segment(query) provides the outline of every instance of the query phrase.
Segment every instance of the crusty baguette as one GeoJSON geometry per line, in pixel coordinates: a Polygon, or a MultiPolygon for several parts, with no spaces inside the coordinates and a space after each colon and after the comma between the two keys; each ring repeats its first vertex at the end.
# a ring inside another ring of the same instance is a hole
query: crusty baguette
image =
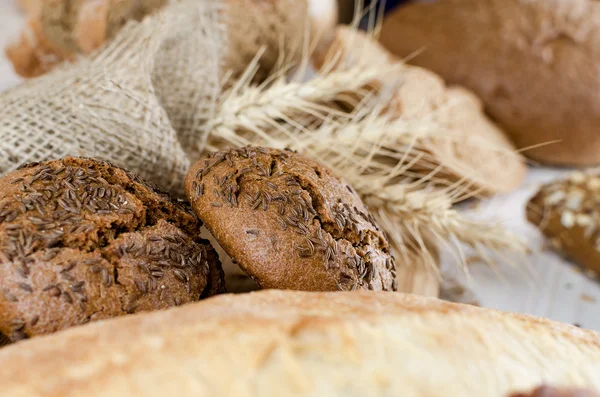
{"type": "Polygon", "coordinates": [[[0,349],[0,383],[3,397],[26,396],[52,397],[89,396],[129,397],[178,396],[311,396],[504,397],[513,393],[527,392],[545,383],[563,387],[582,387],[600,391],[600,334],[570,326],[528,316],[500,312],[397,293],[356,292],[348,293],[307,293],[287,291],[263,291],[244,295],[226,295],[175,309],[90,324],[45,337],[37,338],[0,349]]]}
{"type": "Polygon", "coordinates": [[[409,58],[410,63],[433,70],[450,83],[462,85],[474,91],[485,103],[487,112],[502,126],[520,148],[555,142],[523,153],[539,161],[554,164],[587,165],[600,164],[600,135],[597,130],[600,120],[600,74],[597,69],[600,58],[600,2],[592,0],[441,0],[437,1],[414,1],[397,8],[384,22],[381,33],[381,42],[398,56],[409,58]]]}

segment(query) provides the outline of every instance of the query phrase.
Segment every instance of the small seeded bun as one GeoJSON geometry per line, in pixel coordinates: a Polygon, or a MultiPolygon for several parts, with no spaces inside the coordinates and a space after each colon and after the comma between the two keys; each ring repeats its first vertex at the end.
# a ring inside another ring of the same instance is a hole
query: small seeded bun
{"type": "Polygon", "coordinates": [[[222,292],[222,272],[215,252],[208,242],[195,237],[200,223],[189,208],[160,193],[127,172],[108,163],[90,159],[66,158],[61,160],[28,165],[0,179],[0,332],[14,341],[59,330],[91,321],[142,311],[156,310],[187,303],[222,292]]]}
{"type": "Polygon", "coordinates": [[[194,210],[230,257],[263,288],[290,289],[312,291],[327,291],[363,289],[397,291],[394,260],[389,253],[387,240],[354,190],[321,165],[294,152],[254,147],[218,151],[193,166],[186,179],[185,189],[194,210]]]}
{"type": "Polygon", "coordinates": [[[391,85],[396,90],[388,110],[407,120],[429,121],[440,127],[440,135],[424,138],[418,142],[419,147],[431,154],[431,158],[418,162],[414,169],[427,173],[437,170],[436,177],[443,183],[452,183],[466,179],[472,183],[467,189],[488,194],[501,194],[513,192],[522,182],[527,170],[523,157],[516,153],[516,149],[501,129],[496,126],[485,114],[480,99],[471,92],[461,87],[447,87],[442,78],[430,71],[416,66],[400,65],[400,60],[389,52],[370,36],[351,27],[339,26],[335,33],[335,39],[328,50],[315,52],[313,59],[316,66],[320,68],[334,60],[339,60],[340,65],[353,65],[376,62],[383,63],[398,63],[399,71],[397,75],[382,76],[379,83],[391,85]],[[442,171],[438,170],[439,165],[443,166],[442,171]],[[391,84],[398,84],[397,89],[391,84]]]}
{"type": "Polygon", "coordinates": [[[541,230],[550,240],[551,245],[560,252],[575,260],[576,262],[600,275],[600,176],[576,172],[567,179],[545,185],[540,190],[529,202],[527,208],[527,219],[541,230]]]}
{"type": "Polygon", "coordinates": [[[407,58],[410,63],[430,69],[452,84],[459,84],[475,92],[485,103],[486,111],[507,133],[519,148],[528,148],[536,145],[547,144],[522,153],[540,162],[561,165],[591,165],[600,163],[600,135],[597,128],[600,123],[600,74],[597,66],[600,60],[600,2],[592,0],[441,0],[437,1],[415,1],[399,7],[387,17],[382,26],[381,43],[396,55],[407,58]]]}

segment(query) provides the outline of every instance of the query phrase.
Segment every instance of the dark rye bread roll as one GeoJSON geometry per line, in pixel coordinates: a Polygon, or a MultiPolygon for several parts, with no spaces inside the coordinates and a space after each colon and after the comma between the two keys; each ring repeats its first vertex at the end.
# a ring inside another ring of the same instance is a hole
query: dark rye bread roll
{"type": "Polygon", "coordinates": [[[293,152],[257,147],[246,147],[239,149],[229,149],[213,153],[193,166],[186,179],[185,188],[193,209],[226,252],[263,288],[321,291],[366,289],[392,291],[397,290],[394,261],[389,252],[387,240],[356,192],[342,180],[318,163],[293,152]]]}
{"type": "Polygon", "coordinates": [[[0,179],[0,331],[13,341],[52,332],[91,321],[135,312],[161,309],[194,301],[222,291],[222,274],[217,256],[209,243],[196,237],[196,232],[201,224],[188,207],[172,200],[122,169],[101,161],[77,158],[66,159],[28,165],[0,179]]]}

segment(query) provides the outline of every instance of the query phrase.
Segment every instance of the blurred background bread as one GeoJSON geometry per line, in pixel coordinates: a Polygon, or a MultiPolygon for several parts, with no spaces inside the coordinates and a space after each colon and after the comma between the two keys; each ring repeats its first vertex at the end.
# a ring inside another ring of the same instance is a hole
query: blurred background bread
{"type": "MultiPolygon", "coordinates": [[[[40,1],[31,0],[23,5],[29,14],[28,19],[20,38],[6,49],[7,55],[12,62],[17,73],[25,77],[33,77],[47,72],[64,60],[73,60],[79,55],[89,54],[104,45],[130,20],[140,20],[168,4],[168,0],[62,0],[40,1]]],[[[337,21],[337,9],[335,1],[301,0],[271,0],[257,2],[253,0],[224,0],[222,17],[227,31],[228,47],[222,67],[225,74],[231,72],[234,78],[239,77],[261,49],[265,50],[259,60],[260,68],[255,79],[263,80],[279,62],[298,61],[305,47],[304,39],[312,35],[322,38],[327,36],[337,21]]]]}
{"type": "Polygon", "coordinates": [[[503,194],[512,192],[519,187],[525,178],[526,170],[525,162],[503,131],[486,116],[480,99],[470,91],[460,86],[447,86],[441,77],[427,69],[409,65],[400,66],[401,60],[389,52],[378,43],[373,36],[350,27],[340,26],[335,31],[334,38],[328,48],[315,52],[313,59],[317,67],[330,67],[330,61],[335,60],[345,66],[358,64],[381,63],[398,63],[398,74],[381,76],[379,83],[386,84],[395,90],[388,111],[407,120],[431,121],[438,129],[419,143],[420,147],[430,153],[430,157],[416,163],[414,168],[427,173],[436,170],[435,178],[446,185],[459,181],[468,181],[472,184],[465,189],[479,193],[490,194],[503,194]]]}
{"type": "Polygon", "coordinates": [[[439,74],[450,84],[460,84],[476,93],[484,102],[486,111],[509,135],[520,149],[551,142],[555,143],[524,151],[525,155],[543,163],[559,165],[590,165],[600,163],[600,98],[597,94],[600,88],[600,72],[597,65],[600,60],[600,3],[592,0],[445,0],[441,1],[415,1],[400,6],[385,19],[381,33],[381,43],[399,57],[406,57],[410,63],[430,69],[439,74]]]}

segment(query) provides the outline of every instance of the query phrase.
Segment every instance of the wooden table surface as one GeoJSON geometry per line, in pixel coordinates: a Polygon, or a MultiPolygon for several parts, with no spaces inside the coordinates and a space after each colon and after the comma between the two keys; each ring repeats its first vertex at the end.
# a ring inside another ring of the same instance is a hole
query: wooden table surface
{"type": "MultiPolygon", "coordinates": [[[[469,284],[482,306],[538,315],[600,331],[600,283],[587,278],[575,267],[549,251],[543,251],[526,258],[515,258],[515,269],[506,264],[500,265],[495,271],[477,263],[471,266],[472,279],[469,284]]],[[[487,219],[496,217],[533,247],[543,247],[543,241],[539,233],[525,222],[524,213],[525,203],[540,184],[562,176],[567,171],[540,168],[531,170],[527,180],[519,191],[505,197],[495,197],[482,203],[475,208],[464,207],[463,211],[470,216],[487,219]]],[[[4,48],[7,42],[16,36],[22,23],[22,18],[11,0],[0,0],[0,47],[4,48]]],[[[13,72],[2,51],[0,58],[0,90],[16,85],[20,80],[13,72]]]]}

